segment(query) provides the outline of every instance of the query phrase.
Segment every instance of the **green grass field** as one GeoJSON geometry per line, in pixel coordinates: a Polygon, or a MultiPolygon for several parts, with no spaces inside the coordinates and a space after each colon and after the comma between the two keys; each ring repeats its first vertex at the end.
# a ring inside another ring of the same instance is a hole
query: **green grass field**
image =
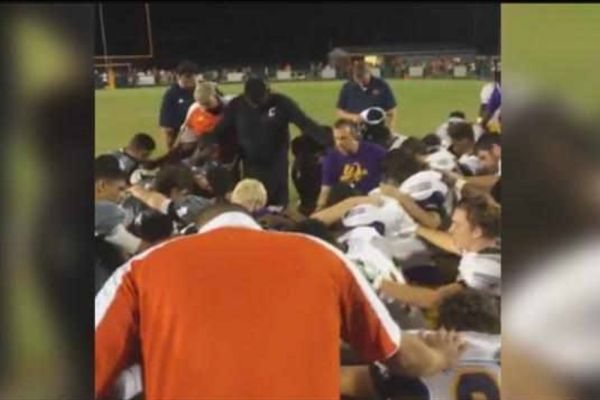
{"type": "MultiPolygon", "coordinates": [[[[397,131],[408,135],[421,136],[435,130],[453,109],[466,111],[468,119],[474,119],[478,110],[479,91],[484,83],[480,81],[465,80],[389,80],[399,105],[398,112],[397,131]]],[[[121,89],[113,90],[97,90],[95,98],[95,133],[96,155],[125,145],[134,133],[142,131],[153,135],[159,144],[158,154],[164,151],[163,141],[159,134],[158,115],[161,99],[166,87],[152,88],[121,89]]],[[[273,83],[273,90],[286,94],[294,99],[309,116],[324,124],[331,124],[336,118],[335,109],[338,93],[344,81],[329,81],[325,82],[305,82],[273,83]]],[[[243,87],[238,84],[221,85],[222,90],[228,94],[239,94],[243,87]]]]}

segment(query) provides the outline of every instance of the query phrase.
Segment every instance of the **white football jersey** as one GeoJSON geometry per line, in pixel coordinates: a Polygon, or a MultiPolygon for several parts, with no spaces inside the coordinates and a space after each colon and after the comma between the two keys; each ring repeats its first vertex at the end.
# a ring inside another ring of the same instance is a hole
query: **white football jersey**
{"type": "Polygon", "coordinates": [[[477,175],[480,171],[482,168],[481,163],[478,157],[474,155],[470,154],[464,154],[458,159],[459,164],[463,165],[471,171],[473,175],[477,175]]]}
{"type": "Polygon", "coordinates": [[[448,186],[443,182],[441,173],[436,171],[427,170],[425,171],[421,171],[414,174],[404,181],[400,186],[399,190],[404,193],[409,195],[417,202],[425,201],[438,193],[444,197],[446,197],[448,193],[448,186]]]}
{"type": "Polygon", "coordinates": [[[440,125],[437,129],[435,133],[440,139],[442,147],[446,148],[450,147],[452,141],[448,133],[448,127],[450,123],[465,122],[465,120],[459,117],[451,117],[445,122],[440,125]]]}
{"type": "Polygon", "coordinates": [[[426,161],[431,169],[438,170],[446,171],[450,171],[454,170],[457,166],[457,161],[455,156],[449,151],[444,148],[440,148],[440,149],[430,154],[426,157],[426,161]]]}
{"type": "MultiPolygon", "coordinates": [[[[478,399],[493,400],[500,400],[501,364],[500,360],[501,346],[501,335],[492,335],[473,332],[462,332],[463,339],[467,344],[467,348],[461,357],[458,366],[448,371],[424,378],[416,378],[413,385],[403,385],[401,386],[416,388],[406,393],[398,393],[402,387],[395,391],[394,399],[429,400],[474,400],[478,399]]],[[[416,334],[415,330],[408,333],[416,334]]],[[[380,368],[384,369],[378,364],[380,368]]]]}
{"type": "Polygon", "coordinates": [[[457,280],[462,281],[468,286],[474,289],[484,291],[497,296],[501,296],[501,255],[499,247],[498,248],[488,249],[478,253],[472,252],[466,252],[463,254],[458,267],[459,273],[457,280]]]}
{"type": "Polygon", "coordinates": [[[382,278],[394,280],[400,283],[405,283],[405,279],[400,271],[398,271],[392,259],[387,255],[377,246],[377,242],[380,242],[385,239],[373,228],[364,226],[352,229],[338,239],[339,242],[347,245],[346,256],[355,263],[370,282],[374,282],[382,278]]]}
{"type": "MultiPolygon", "coordinates": [[[[351,209],[342,219],[342,223],[345,227],[350,228],[361,226],[371,226],[375,224],[380,224],[383,229],[382,235],[387,238],[392,237],[411,235],[415,233],[417,225],[412,218],[402,207],[396,200],[387,196],[381,196],[383,199],[383,205],[379,206],[368,204],[359,205],[351,209]]],[[[379,189],[375,189],[369,193],[370,195],[380,193],[379,189]]]]}
{"type": "MultiPolygon", "coordinates": [[[[384,229],[379,238],[370,238],[372,244],[390,259],[397,259],[405,267],[416,265],[426,265],[431,262],[429,250],[425,243],[415,235],[417,224],[413,219],[395,199],[386,196],[382,196],[384,204],[380,206],[366,204],[357,206],[349,211],[342,220],[342,224],[347,228],[352,228],[379,225],[384,229]]],[[[368,194],[380,194],[380,189],[375,189],[368,194]]]]}

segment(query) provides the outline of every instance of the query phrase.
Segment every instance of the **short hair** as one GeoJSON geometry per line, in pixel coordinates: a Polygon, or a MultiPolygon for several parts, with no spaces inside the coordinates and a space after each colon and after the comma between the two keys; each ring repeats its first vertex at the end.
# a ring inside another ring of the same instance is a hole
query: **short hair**
{"type": "Polygon", "coordinates": [[[472,142],[475,142],[474,136],[475,138],[472,124],[465,122],[455,122],[449,124],[447,131],[449,136],[454,140],[468,140],[472,142]]]}
{"type": "Polygon", "coordinates": [[[212,190],[213,196],[219,200],[225,199],[226,194],[232,191],[234,187],[233,177],[231,171],[225,167],[221,165],[217,165],[209,168],[206,172],[206,178],[212,190]]]}
{"type": "Polygon", "coordinates": [[[244,95],[249,98],[252,102],[257,103],[265,97],[269,93],[269,88],[266,80],[261,77],[252,75],[254,76],[249,76],[244,85],[244,95]]]}
{"type": "Polygon", "coordinates": [[[464,120],[466,119],[466,115],[463,111],[457,110],[456,111],[452,111],[449,115],[449,118],[459,118],[464,120]]]}
{"type": "Polygon", "coordinates": [[[239,181],[233,191],[231,197],[231,202],[239,205],[251,203],[264,206],[267,204],[268,196],[266,188],[259,180],[248,178],[239,181]]]}
{"type": "Polygon", "coordinates": [[[465,331],[471,331],[490,334],[499,334],[501,330],[500,305],[499,298],[488,293],[478,290],[470,288],[466,288],[444,299],[438,308],[438,325],[448,330],[465,331]]]}
{"type": "Polygon", "coordinates": [[[214,82],[199,82],[196,86],[194,93],[194,98],[198,103],[202,105],[206,105],[209,101],[212,96],[218,96],[217,87],[214,82]]]}
{"type": "Polygon", "coordinates": [[[361,195],[358,190],[346,183],[340,183],[342,182],[334,184],[331,188],[327,199],[326,206],[327,207],[334,205],[348,198],[361,195]]]}
{"type": "Polygon", "coordinates": [[[362,137],[363,139],[368,141],[379,145],[383,147],[388,147],[389,142],[392,134],[389,128],[383,123],[375,125],[370,125],[366,124],[363,126],[362,137]]]}
{"type": "Polygon", "coordinates": [[[249,217],[253,218],[251,214],[243,207],[239,205],[226,202],[222,202],[205,208],[199,213],[196,224],[199,228],[208,223],[215,218],[222,214],[229,212],[236,212],[244,214],[249,217]]]}
{"type": "Polygon", "coordinates": [[[478,194],[471,194],[463,197],[457,204],[456,209],[460,209],[465,211],[468,222],[474,227],[479,227],[482,231],[484,236],[491,239],[499,237],[501,229],[501,212],[499,206],[492,204],[486,195],[478,194]]]}
{"type": "Polygon", "coordinates": [[[399,151],[409,157],[415,157],[418,155],[427,155],[427,147],[423,141],[418,139],[414,137],[407,137],[398,148],[399,151]]]}
{"type": "Polygon", "coordinates": [[[130,141],[129,145],[134,148],[142,150],[153,151],[155,150],[156,146],[155,140],[147,133],[140,132],[136,133],[130,141]]]}
{"type": "Polygon", "coordinates": [[[491,151],[494,145],[501,146],[501,138],[499,134],[491,133],[487,132],[483,133],[477,141],[474,148],[475,152],[482,151],[491,151]]]}
{"type": "Polygon", "coordinates": [[[135,219],[133,233],[145,241],[151,243],[155,243],[169,238],[173,233],[173,223],[171,217],[153,209],[148,209],[142,211],[135,219]]]}
{"type": "Polygon", "coordinates": [[[186,189],[190,191],[194,189],[195,185],[195,179],[193,173],[190,168],[180,164],[170,164],[172,165],[167,165],[160,169],[156,175],[154,187],[156,191],[166,196],[170,196],[172,190],[174,189],[185,190],[186,189]]]}
{"type": "Polygon", "coordinates": [[[418,172],[422,171],[424,167],[414,156],[407,152],[400,149],[394,149],[388,152],[384,157],[381,164],[383,181],[392,181],[393,184],[400,185],[411,176],[418,172]]]}
{"type": "Polygon", "coordinates": [[[197,64],[193,62],[188,60],[183,60],[185,61],[180,62],[176,68],[175,71],[176,75],[180,76],[185,75],[187,76],[192,75],[196,75],[198,72],[198,68],[197,64]]]}
{"type": "Polygon", "coordinates": [[[357,124],[352,121],[348,119],[342,118],[340,118],[335,121],[333,125],[333,129],[342,129],[347,127],[353,134],[354,136],[358,138],[358,134],[359,130],[357,124]]]}
{"type": "Polygon", "coordinates": [[[95,158],[94,167],[95,181],[102,180],[127,180],[126,174],[121,168],[120,164],[117,158],[109,154],[105,154],[99,156],[95,158]]]}
{"type": "Polygon", "coordinates": [[[356,76],[365,76],[366,74],[370,74],[370,70],[367,64],[361,59],[360,59],[355,61],[354,60],[352,73],[353,77],[356,76]]]}
{"type": "Polygon", "coordinates": [[[429,133],[420,140],[425,144],[428,149],[436,147],[441,146],[441,140],[439,136],[434,133],[429,133]]]}

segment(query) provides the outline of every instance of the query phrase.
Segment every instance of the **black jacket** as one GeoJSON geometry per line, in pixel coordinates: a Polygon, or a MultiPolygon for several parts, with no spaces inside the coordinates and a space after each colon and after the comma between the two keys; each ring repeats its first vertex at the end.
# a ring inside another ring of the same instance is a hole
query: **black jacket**
{"type": "Polygon", "coordinates": [[[271,94],[268,100],[264,105],[257,107],[251,106],[242,95],[235,98],[228,104],[222,120],[208,136],[210,141],[219,140],[230,132],[236,135],[242,156],[248,166],[268,168],[273,167],[284,160],[286,165],[290,139],[289,123],[293,123],[300,129],[302,133],[310,136],[325,147],[333,144],[333,139],[330,133],[307,116],[292,99],[282,94],[271,94]]]}

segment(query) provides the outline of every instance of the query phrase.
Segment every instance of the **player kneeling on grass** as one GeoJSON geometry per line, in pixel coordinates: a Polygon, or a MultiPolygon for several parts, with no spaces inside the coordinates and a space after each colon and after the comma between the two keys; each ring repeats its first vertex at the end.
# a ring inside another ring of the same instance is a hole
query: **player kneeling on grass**
{"type": "Polygon", "coordinates": [[[193,194],[196,187],[195,177],[190,169],[183,165],[169,165],[164,167],[157,173],[153,188],[149,189],[139,185],[134,185],[130,187],[128,191],[133,196],[129,200],[130,203],[138,203],[135,206],[131,204],[130,206],[140,211],[150,208],[156,210],[169,217],[179,230],[194,222],[199,212],[210,205],[210,201],[200,196],[193,194]]]}
{"type": "Polygon", "coordinates": [[[451,227],[449,232],[438,231],[422,227],[417,228],[417,234],[438,247],[447,251],[461,256],[459,267],[459,274],[456,282],[433,289],[402,284],[398,284],[387,280],[382,281],[379,290],[383,293],[407,304],[428,308],[436,307],[448,296],[461,291],[468,287],[483,291],[499,297],[501,292],[501,260],[499,239],[500,229],[500,209],[489,202],[484,196],[466,197],[459,202],[453,214],[451,227]]]}
{"type": "MultiPolygon", "coordinates": [[[[500,353],[501,347],[500,324],[500,305],[496,298],[476,290],[468,289],[446,298],[439,308],[438,327],[460,332],[468,346],[455,367],[429,377],[415,379],[392,375],[385,366],[378,363],[367,366],[356,366],[342,367],[342,394],[355,399],[364,398],[368,399],[419,400],[468,399],[500,400],[500,353]]],[[[431,332],[409,331],[408,334],[421,335],[427,341],[435,342],[437,338],[429,336],[431,332]]]]}
{"type": "Polygon", "coordinates": [[[231,196],[231,202],[245,208],[265,229],[274,230],[291,230],[300,219],[304,219],[303,215],[290,215],[289,211],[277,206],[267,206],[268,195],[265,186],[259,181],[255,179],[247,178],[239,182],[234,189],[231,196]]]}

